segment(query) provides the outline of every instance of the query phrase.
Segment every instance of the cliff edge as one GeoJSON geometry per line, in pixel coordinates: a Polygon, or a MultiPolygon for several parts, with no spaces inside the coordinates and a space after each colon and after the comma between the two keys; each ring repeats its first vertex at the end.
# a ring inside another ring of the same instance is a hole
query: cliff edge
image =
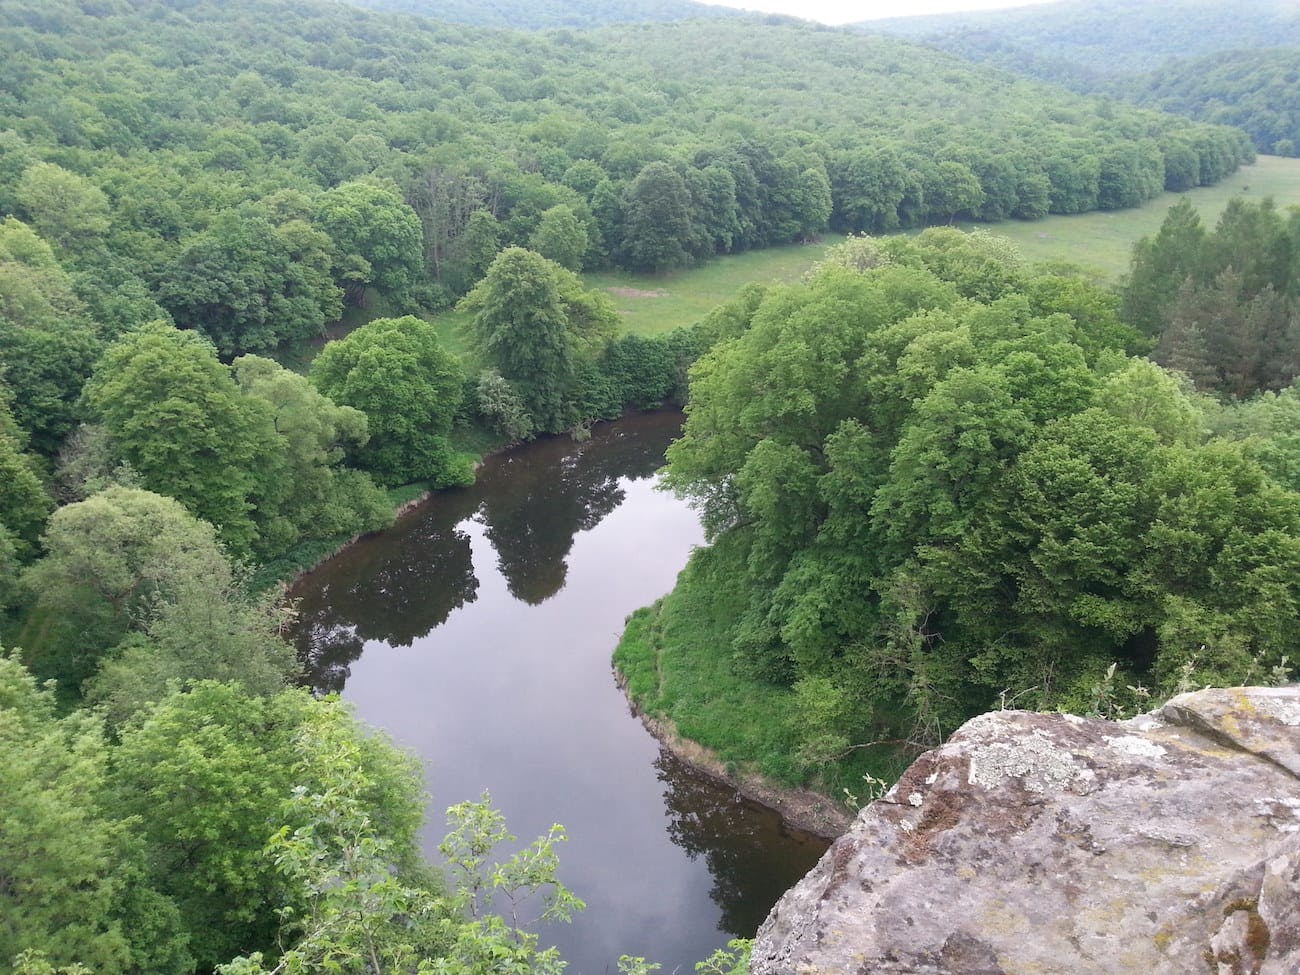
{"type": "Polygon", "coordinates": [[[968,722],[945,745],[921,756],[886,796],[865,808],[809,874],[782,898],[757,934],[750,967],[753,975],[1183,975],[1294,975],[1300,971],[1300,685],[1283,688],[1213,689],[1181,695],[1153,713],[1121,723],[1018,711],[992,712],[968,722]]]}

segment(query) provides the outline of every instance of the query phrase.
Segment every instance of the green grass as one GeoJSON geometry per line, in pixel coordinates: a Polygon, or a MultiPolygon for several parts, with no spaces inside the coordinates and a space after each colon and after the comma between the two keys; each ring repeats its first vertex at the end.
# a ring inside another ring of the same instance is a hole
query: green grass
{"type": "Polygon", "coordinates": [[[798,759],[800,732],[793,691],[737,673],[731,656],[731,628],[748,603],[746,575],[725,544],[697,552],[670,595],[632,615],[613,657],[616,668],[626,678],[629,696],[647,713],[670,720],[679,734],[712,750],[725,764],[757,772],[780,784],[807,786],[838,800],[844,787],[861,793],[864,772],[892,781],[908,763],[889,748],[858,751],[831,766],[808,766],[798,759]]]}
{"type": "Polygon", "coordinates": [[[626,329],[635,334],[654,335],[697,322],[716,306],[728,300],[748,283],[787,283],[797,281],[823,254],[827,246],[844,239],[836,235],[827,235],[821,244],[783,246],[719,257],[691,268],[654,275],[623,272],[595,272],[582,275],[588,287],[606,291],[614,300],[626,329]]]}
{"type": "MultiPolygon", "coordinates": [[[[1133,244],[1142,236],[1156,233],[1169,207],[1185,194],[1211,226],[1232,197],[1256,200],[1271,196],[1282,207],[1300,204],[1300,159],[1261,156],[1253,166],[1245,167],[1213,187],[1198,188],[1183,194],[1165,193],[1140,208],[1047,218],[1031,222],[1011,221],[995,224],[958,224],[968,230],[980,225],[1015,242],[1029,262],[1065,260],[1083,266],[1104,280],[1115,281],[1126,272],[1133,244]]],[[[695,323],[750,283],[790,283],[799,280],[830,246],[844,238],[829,234],[820,244],[784,246],[719,257],[690,268],[655,275],[608,271],[583,274],[586,286],[606,291],[614,300],[626,331],[650,336],[695,323]]],[[[372,318],[388,313],[373,296],[365,309],[350,309],[326,336],[283,349],[276,357],[285,365],[303,372],[327,339],[339,338],[372,318]]],[[[452,309],[430,317],[445,347],[463,358],[470,370],[476,369],[468,341],[469,315],[452,309]]]]}
{"type": "Polygon", "coordinates": [[[1253,202],[1271,196],[1281,208],[1300,204],[1300,159],[1261,156],[1255,164],[1244,168],[1214,186],[1194,189],[1184,194],[1165,193],[1139,208],[1054,217],[1032,222],[1012,221],[992,225],[958,224],[968,230],[980,225],[1015,242],[1029,262],[1065,260],[1091,270],[1104,280],[1115,282],[1127,271],[1132,247],[1140,237],[1156,234],[1169,208],[1184,195],[1201,214],[1202,221],[1211,228],[1230,199],[1239,197],[1253,202]]]}

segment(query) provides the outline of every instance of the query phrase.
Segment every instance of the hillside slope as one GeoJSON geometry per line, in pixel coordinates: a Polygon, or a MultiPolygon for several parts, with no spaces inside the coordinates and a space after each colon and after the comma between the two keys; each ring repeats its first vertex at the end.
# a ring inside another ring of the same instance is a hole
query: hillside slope
{"type": "Polygon", "coordinates": [[[1061,2],[1000,10],[882,19],[857,23],[856,28],[917,40],[972,57],[1012,67],[1012,58],[1047,64],[1067,62],[1091,73],[1106,74],[1141,72],[1168,58],[1195,57],[1230,49],[1277,47],[1300,44],[1300,7],[1286,0],[1242,0],[1229,4],[1206,0],[1065,0],[1061,2]]]}
{"type": "Polygon", "coordinates": [[[454,23],[527,29],[568,28],[588,28],[620,23],[657,22],[744,16],[743,12],[736,9],[682,0],[510,0],[349,0],[353,5],[376,10],[416,14],[454,23]]]}

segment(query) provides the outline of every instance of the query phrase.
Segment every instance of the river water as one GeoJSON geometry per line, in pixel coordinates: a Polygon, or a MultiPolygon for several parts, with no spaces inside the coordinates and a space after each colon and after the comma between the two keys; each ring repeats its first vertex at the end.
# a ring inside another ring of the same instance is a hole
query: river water
{"type": "Polygon", "coordinates": [[[489,458],[473,488],[443,493],[403,517],[393,529],[361,541],[305,578],[295,589],[301,612],[296,637],[314,685],[341,692],[365,722],[384,730],[422,760],[431,801],[424,836],[425,851],[436,860],[447,805],[488,792],[523,842],[562,822],[569,839],[559,847],[562,880],[589,905],[571,924],[546,927],[542,938],[559,946],[574,975],[615,973],[620,953],[641,955],[683,974],[732,936],[750,937],[778,897],[814,864],[827,844],[783,826],[778,817],[684,768],[645,731],[614,682],[609,659],[628,613],[667,592],[702,534],[695,512],[653,485],[667,445],[680,429],[681,415],[658,412],[598,426],[585,444],[556,437],[489,458]]]}

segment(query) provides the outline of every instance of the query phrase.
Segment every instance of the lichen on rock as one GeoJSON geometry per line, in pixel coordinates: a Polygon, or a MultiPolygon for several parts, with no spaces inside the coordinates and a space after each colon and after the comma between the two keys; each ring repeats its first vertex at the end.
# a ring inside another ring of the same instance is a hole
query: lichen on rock
{"type": "Polygon", "coordinates": [[[1187,975],[1295,975],[1300,972],[1300,687],[1208,690],[1180,696],[1156,712],[1123,723],[1012,711],[987,714],[965,725],[943,746],[920,757],[887,796],[866,807],[813,871],[778,903],[758,934],[751,961],[753,975],[998,975],[1187,975]]]}

